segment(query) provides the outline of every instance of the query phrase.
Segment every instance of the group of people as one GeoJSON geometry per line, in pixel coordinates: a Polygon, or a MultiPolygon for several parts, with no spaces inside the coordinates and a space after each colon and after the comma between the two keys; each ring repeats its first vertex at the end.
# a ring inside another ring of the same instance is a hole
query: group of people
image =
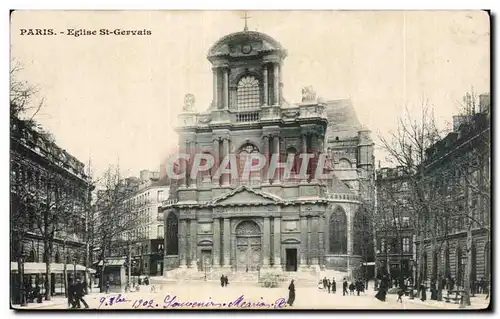
{"type": "Polygon", "coordinates": [[[83,298],[88,292],[86,283],[82,283],[80,279],[78,277],[75,282],[71,279],[70,278],[68,285],[68,306],[72,309],[77,309],[81,308],[81,303],[84,303],[83,304],[86,309],[90,307],[88,305],[86,302],[83,298]]]}
{"type": "Polygon", "coordinates": [[[322,281],[322,286],[324,290],[324,291],[328,290],[328,293],[336,293],[336,283],[335,278],[332,278],[332,280],[328,279],[325,277],[322,281]]]}
{"type": "Polygon", "coordinates": [[[343,284],[343,295],[349,295],[349,294],[353,295],[355,291],[357,292],[357,296],[359,296],[361,292],[364,293],[365,291],[365,284],[364,280],[360,279],[358,279],[354,281],[349,284],[346,277],[345,279],[344,277],[343,284]]]}
{"type": "Polygon", "coordinates": [[[224,275],[222,275],[220,279],[221,285],[221,287],[227,287],[227,286],[229,283],[228,277],[224,275]]]}

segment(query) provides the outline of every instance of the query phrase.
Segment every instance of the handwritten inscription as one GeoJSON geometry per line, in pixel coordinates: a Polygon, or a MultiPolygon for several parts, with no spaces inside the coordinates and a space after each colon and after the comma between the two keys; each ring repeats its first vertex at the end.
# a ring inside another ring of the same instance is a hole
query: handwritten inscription
{"type": "Polygon", "coordinates": [[[101,297],[98,309],[102,307],[111,307],[119,305],[128,304],[133,309],[168,309],[191,308],[246,308],[279,309],[287,307],[287,298],[279,298],[273,302],[269,303],[264,302],[262,297],[257,301],[246,299],[243,294],[234,300],[225,302],[219,302],[214,300],[210,297],[206,301],[198,300],[182,300],[177,296],[166,295],[163,300],[154,298],[145,298],[129,299],[121,294],[118,295],[101,297]]]}

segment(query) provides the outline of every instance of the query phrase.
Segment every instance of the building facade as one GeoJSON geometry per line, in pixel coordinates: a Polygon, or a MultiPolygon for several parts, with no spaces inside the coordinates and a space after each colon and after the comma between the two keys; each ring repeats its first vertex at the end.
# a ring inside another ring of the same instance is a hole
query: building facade
{"type": "Polygon", "coordinates": [[[401,272],[404,278],[413,276],[414,248],[413,246],[415,233],[413,214],[410,204],[409,174],[405,172],[404,167],[399,167],[395,168],[382,168],[377,170],[376,181],[377,198],[376,213],[376,268],[378,277],[388,274],[393,278],[400,278],[401,272]]]}
{"type": "Polygon", "coordinates": [[[190,176],[192,162],[179,161],[179,171],[188,173],[172,189],[171,196],[164,206],[165,218],[165,272],[176,268],[197,271],[220,269],[238,272],[251,272],[259,270],[292,271],[330,269],[355,272],[369,249],[356,240],[356,229],[365,230],[373,201],[373,145],[369,131],[361,127],[349,100],[328,101],[317,97],[311,86],[302,89],[302,102],[291,104],[283,97],[281,72],[287,53],[278,41],[265,34],[252,31],[244,31],[230,34],[219,39],[210,49],[207,57],[213,67],[213,100],[206,111],[196,112],[194,95],[187,94],[183,111],[178,117],[179,153],[198,154],[210,154],[216,161],[211,170],[190,176]],[[301,162],[295,161],[289,177],[280,172],[269,178],[265,171],[270,167],[269,160],[274,154],[284,162],[291,153],[297,156],[305,153],[315,155],[307,167],[307,173],[314,172],[320,153],[326,156],[329,170],[335,173],[328,179],[316,179],[313,174],[306,178],[298,176],[301,162]],[[254,153],[262,154],[268,161],[260,172],[251,172],[248,179],[242,178],[245,160],[254,153]],[[223,161],[230,153],[236,156],[236,174],[215,175],[219,166],[225,166],[223,161]]]}
{"type": "Polygon", "coordinates": [[[438,209],[437,214],[445,217],[437,224],[438,230],[438,235],[436,239],[428,238],[416,242],[419,251],[420,245],[424,245],[423,254],[423,273],[424,279],[429,280],[440,277],[451,277],[459,287],[463,287],[466,276],[468,255],[471,259],[470,280],[475,281],[483,280],[489,281],[491,270],[491,161],[490,94],[484,94],[479,97],[479,110],[473,110],[469,115],[454,117],[454,131],[449,134],[426,151],[425,173],[434,183],[434,188],[440,196],[442,205],[438,209]]]}
{"type": "Polygon", "coordinates": [[[68,270],[69,276],[74,276],[75,269],[81,277],[89,261],[84,237],[86,226],[85,209],[89,209],[91,185],[91,181],[84,171],[84,164],[56,145],[50,135],[33,126],[30,122],[11,117],[10,156],[10,176],[11,224],[10,230],[11,238],[10,246],[11,272],[18,273],[21,258],[27,281],[33,284],[45,281],[46,261],[51,264],[51,293],[64,293],[63,271],[68,270]],[[49,246],[53,247],[49,254],[49,246]]]}

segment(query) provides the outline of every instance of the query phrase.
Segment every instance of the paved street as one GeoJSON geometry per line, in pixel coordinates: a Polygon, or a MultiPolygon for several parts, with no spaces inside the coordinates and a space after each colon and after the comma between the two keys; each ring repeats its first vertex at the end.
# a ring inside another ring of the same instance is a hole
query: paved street
{"type": "MultiPolygon", "coordinates": [[[[114,309],[179,309],[180,303],[195,302],[199,305],[203,304],[202,308],[216,308],[243,309],[248,308],[247,302],[267,304],[265,306],[253,307],[261,309],[279,309],[286,299],[288,292],[286,287],[270,289],[236,284],[223,288],[214,283],[194,283],[185,285],[175,284],[165,285],[162,290],[155,293],[146,291],[123,294],[118,298],[119,294],[105,294],[92,295],[85,298],[92,309],[99,308],[103,310],[114,309]],[[237,299],[243,294],[244,298],[237,299]]],[[[381,302],[374,298],[375,291],[369,290],[366,295],[356,296],[344,296],[340,293],[330,294],[312,287],[301,288],[299,285],[296,289],[296,301],[293,307],[284,307],[284,309],[406,309],[458,309],[458,305],[432,301],[421,302],[419,299],[409,300],[406,296],[403,303],[396,303],[397,295],[388,295],[388,302],[381,302]]],[[[57,301],[53,301],[51,305],[38,305],[37,310],[52,309],[67,309],[66,302],[60,299],[57,301]]],[[[473,298],[473,305],[467,309],[478,309],[488,307],[483,297],[473,298]]],[[[193,308],[192,304],[183,304],[188,308],[193,308]]]]}

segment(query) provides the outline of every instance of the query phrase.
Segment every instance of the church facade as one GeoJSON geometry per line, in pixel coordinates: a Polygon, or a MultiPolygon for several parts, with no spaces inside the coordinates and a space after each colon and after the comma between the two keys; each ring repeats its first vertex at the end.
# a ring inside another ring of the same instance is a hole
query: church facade
{"type": "Polygon", "coordinates": [[[172,187],[171,197],[163,206],[165,225],[165,241],[164,272],[178,268],[201,272],[217,269],[236,272],[248,272],[260,270],[295,271],[314,269],[333,269],[341,271],[356,271],[372,252],[372,238],[369,234],[373,200],[373,144],[368,130],[362,128],[349,100],[328,101],[317,97],[311,86],[303,89],[301,103],[290,103],[283,97],[281,72],[287,52],[278,41],[263,33],[245,30],[222,37],[210,49],[207,57],[213,67],[213,99],[207,111],[196,112],[194,95],[186,95],[183,112],[178,116],[179,153],[196,154],[210,154],[215,160],[215,165],[208,171],[190,177],[192,162],[180,162],[180,172],[186,172],[185,178],[177,180],[177,187],[172,187]],[[270,178],[266,173],[269,163],[259,172],[251,172],[248,179],[240,178],[245,160],[254,153],[262,154],[267,160],[277,154],[284,162],[289,154],[297,155],[289,177],[281,171],[270,178]],[[307,173],[312,173],[320,154],[327,159],[326,171],[333,173],[329,179],[316,179],[313,173],[306,177],[298,175],[302,163],[297,158],[304,153],[313,154],[314,158],[306,166],[307,173]],[[216,177],[217,166],[231,153],[237,157],[237,175],[225,174],[216,177]]]}

